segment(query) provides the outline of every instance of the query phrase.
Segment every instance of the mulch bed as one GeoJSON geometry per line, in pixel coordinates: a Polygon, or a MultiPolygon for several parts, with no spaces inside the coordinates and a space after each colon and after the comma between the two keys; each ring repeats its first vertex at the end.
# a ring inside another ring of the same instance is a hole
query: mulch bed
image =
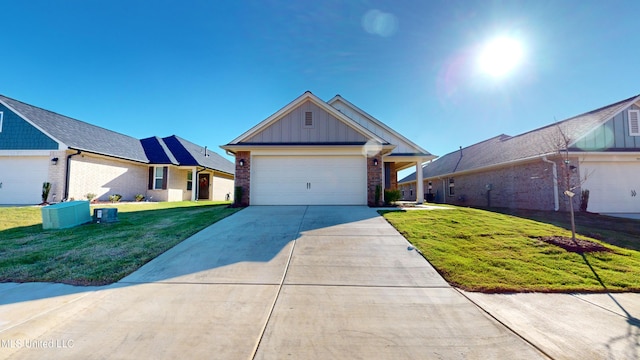
{"type": "Polygon", "coordinates": [[[574,242],[571,237],[555,236],[547,236],[543,237],[538,237],[538,240],[558,246],[568,251],[578,253],[601,252],[610,252],[611,250],[603,246],[603,245],[586,240],[576,239],[574,242]]]}

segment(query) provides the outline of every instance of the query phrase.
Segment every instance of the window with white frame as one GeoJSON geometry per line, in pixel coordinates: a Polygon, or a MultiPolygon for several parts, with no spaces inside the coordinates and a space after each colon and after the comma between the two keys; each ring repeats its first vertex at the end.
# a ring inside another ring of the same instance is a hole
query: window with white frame
{"type": "Polygon", "coordinates": [[[454,178],[449,178],[449,196],[454,196],[455,194],[455,183],[454,178]]]}
{"type": "Polygon", "coordinates": [[[3,126],[3,113],[4,112],[0,111],[0,133],[2,132],[3,126]]]}
{"type": "Polygon", "coordinates": [[[161,189],[163,188],[164,174],[164,168],[162,167],[155,167],[154,172],[154,189],[161,189]]]}
{"type": "Polygon", "coordinates": [[[192,171],[188,171],[187,175],[187,179],[186,190],[192,190],[193,188],[193,173],[192,171]]]}
{"type": "Polygon", "coordinates": [[[628,113],[629,131],[629,135],[632,136],[640,136],[640,110],[629,110],[628,113]]]}

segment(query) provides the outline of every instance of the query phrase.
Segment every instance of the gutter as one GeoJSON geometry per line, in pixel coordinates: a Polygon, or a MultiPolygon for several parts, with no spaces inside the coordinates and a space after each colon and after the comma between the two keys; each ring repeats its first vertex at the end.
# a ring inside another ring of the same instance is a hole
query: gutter
{"type": "Polygon", "coordinates": [[[554,191],[554,211],[558,211],[559,209],[559,202],[558,185],[557,164],[554,162],[547,159],[547,155],[542,157],[543,162],[547,163],[552,164],[553,179],[554,191]]]}
{"type": "Polygon", "coordinates": [[[68,200],[69,192],[70,167],[70,162],[72,157],[81,154],[81,150],[75,150],[78,151],[74,154],[67,155],[66,160],[66,169],[65,180],[64,191],[64,195],[62,200],[63,202],[68,200]]]}

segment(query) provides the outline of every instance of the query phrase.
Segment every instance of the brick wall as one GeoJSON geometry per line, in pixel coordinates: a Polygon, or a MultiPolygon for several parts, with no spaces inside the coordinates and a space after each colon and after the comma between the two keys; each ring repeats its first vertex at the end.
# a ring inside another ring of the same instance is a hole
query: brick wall
{"type": "Polygon", "coordinates": [[[63,150],[64,151],[50,151],[50,159],[58,158],[58,163],[54,166],[52,162],[49,162],[48,173],[48,180],[51,184],[51,189],[49,195],[48,201],[52,203],[59,202],[63,199],[64,195],[64,190],[66,174],[66,160],[67,152],[63,150]]]}
{"type": "MultiPolygon", "coordinates": [[[[463,175],[454,175],[454,196],[449,195],[448,179],[424,179],[425,194],[428,188],[428,181],[432,180],[432,191],[437,202],[464,206],[487,207],[487,206],[539,210],[554,210],[554,185],[552,165],[541,160],[536,160],[531,162],[487,171],[463,175]],[[487,189],[487,184],[491,184],[491,190],[487,189]]],[[[415,200],[415,182],[401,185],[401,189],[405,190],[404,200],[415,200]],[[413,189],[414,196],[410,195],[409,188],[413,189]]],[[[559,185],[559,211],[569,211],[569,198],[563,194],[564,188],[559,185]]],[[[579,177],[579,168],[578,159],[571,159],[571,165],[577,166],[575,172],[571,172],[571,181],[576,185],[579,177]]],[[[556,160],[558,177],[562,177],[564,164],[560,159],[556,160]]],[[[573,200],[575,209],[579,208],[580,188],[574,191],[576,195],[573,200]]]]}
{"type": "Polygon", "coordinates": [[[392,162],[391,164],[390,162],[390,188],[391,190],[395,190],[398,189],[397,178],[396,164],[392,162]]]}
{"type": "Polygon", "coordinates": [[[382,160],[379,154],[372,157],[368,157],[366,161],[367,161],[367,201],[369,206],[375,206],[375,194],[376,186],[380,185],[382,190],[382,169],[383,165],[382,160]],[[374,159],[378,161],[378,166],[374,165],[374,159]]]}
{"type": "MultiPolygon", "coordinates": [[[[112,194],[122,194],[122,201],[133,201],[136,194],[146,194],[148,181],[148,165],[140,164],[86,154],[82,154],[71,157],[71,163],[69,191],[69,198],[73,198],[76,200],[86,200],[86,193],[96,193],[99,200],[108,201],[108,196],[112,194]]],[[[155,198],[153,200],[160,200],[155,198]]]]}
{"type": "Polygon", "coordinates": [[[235,158],[235,186],[238,186],[242,188],[242,198],[238,200],[238,203],[243,206],[248,206],[250,202],[250,185],[251,153],[248,151],[237,151],[235,158]],[[240,167],[240,162],[242,160],[244,161],[244,165],[240,167]]]}

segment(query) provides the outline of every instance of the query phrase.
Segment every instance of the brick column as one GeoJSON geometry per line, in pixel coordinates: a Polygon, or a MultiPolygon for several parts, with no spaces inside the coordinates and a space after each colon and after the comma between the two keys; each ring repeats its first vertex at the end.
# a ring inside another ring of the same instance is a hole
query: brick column
{"type": "MultiPolygon", "coordinates": [[[[384,166],[380,154],[371,157],[367,157],[367,201],[369,206],[375,206],[375,194],[376,186],[380,185],[381,189],[381,193],[384,190],[382,185],[382,167],[384,166]],[[374,160],[377,160],[378,166],[374,165],[374,160]]],[[[382,194],[380,199],[382,202],[382,194]]]]}
{"type": "Polygon", "coordinates": [[[391,162],[390,165],[390,189],[392,190],[396,190],[398,189],[397,180],[396,162],[391,162]]]}
{"type": "Polygon", "coordinates": [[[242,195],[241,199],[237,200],[236,199],[236,203],[242,206],[249,206],[250,202],[250,179],[251,157],[249,151],[237,151],[235,158],[235,186],[242,188],[242,195]],[[239,165],[242,160],[243,162],[243,166],[239,165]]]}

